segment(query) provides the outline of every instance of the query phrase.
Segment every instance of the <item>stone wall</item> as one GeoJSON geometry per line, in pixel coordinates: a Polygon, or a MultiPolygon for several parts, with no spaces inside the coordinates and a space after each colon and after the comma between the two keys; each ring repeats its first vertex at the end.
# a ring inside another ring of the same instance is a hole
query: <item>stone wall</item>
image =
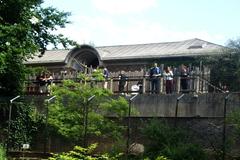
{"type": "MultiPolygon", "coordinates": [[[[198,94],[200,95],[192,94],[185,94],[183,98],[179,100],[178,109],[178,117],[223,117],[224,99],[229,93],[209,93],[207,94],[198,94]]],[[[134,100],[132,104],[139,112],[139,117],[175,117],[175,111],[176,107],[177,99],[182,94],[175,94],[173,95],[138,95],[134,100]]],[[[240,107],[240,94],[232,94],[229,98],[227,102],[227,113],[235,109],[240,107]]]]}

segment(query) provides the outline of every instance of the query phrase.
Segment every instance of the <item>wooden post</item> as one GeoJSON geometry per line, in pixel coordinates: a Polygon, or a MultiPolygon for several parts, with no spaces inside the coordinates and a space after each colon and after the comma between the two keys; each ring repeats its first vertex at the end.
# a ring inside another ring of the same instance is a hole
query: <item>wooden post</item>
{"type": "Polygon", "coordinates": [[[177,77],[176,88],[176,93],[180,93],[181,86],[180,85],[181,77],[179,76],[177,77]]]}
{"type": "Polygon", "coordinates": [[[199,93],[199,84],[200,80],[199,76],[196,76],[194,82],[195,80],[194,86],[195,92],[198,93],[199,93]]]}
{"type": "Polygon", "coordinates": [[[145,94],[146,92],[146,77],[144,75],[143,79],[142,88],[142,93],[145,94]]]}
{"type": "Polygon", "coordinates": [[[92,75],[93,69],[91,64],[90,66],[90,73],[88,74],[92,75]]]}
{"type": "Polygon", "coordinates": [[[110,82],[110,91],[113,92],[113,79],[111,77],[110,82]]]}
{"type": "Polygon", "coordinates": [[[83,66],[84,64],[84,70],[85,76],[88,72],[88,68],[85,64],[84,62],[83,66]]]}
{"type": "Polygon", "coordinates": [[[160,77],[160,89],[159,93],[162,93],[163,91],[163,77],[160,77]]]}

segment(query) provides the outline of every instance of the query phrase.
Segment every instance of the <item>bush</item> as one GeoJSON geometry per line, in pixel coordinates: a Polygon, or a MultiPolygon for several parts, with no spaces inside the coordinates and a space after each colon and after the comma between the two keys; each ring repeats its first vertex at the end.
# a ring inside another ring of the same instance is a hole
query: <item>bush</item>
{"type": "Polygon", "coordinates": [[[21,149],[22,144],[26,143],[31,144],[33,141],[37,132],[41,129],[43,129],[44,125],[45,116],[42,114],[36,111],[36,107],[31,104],[27,104],[22,102],[20,103],[16,103],[13,110],[13,117],[11,122],[9,142],[11,149],[17,149],[17,150],[21,149]]]}
{"type": "Polygon", "coordinates": [[[49,160],[119,160],[122,155],[123,154],[120,154],[116,156],[109,156],[108,154],[98,155],[94,155],[93,153],[97,146],[97,144],[93,144],[88,147],[89,148],[84,148],[79,146],[75,146],[73,150],[66,153],[54,154],[53,157],[49,158],[49,160]]]}
{"type": "Polygon", "coordinates": [[[206,159],[206,156],[204,152],[199,146],[195,144],[190,144],[190,143],[188,144],[182,144],[175,146],[171,146],[164,148],[161,152],[161,154],[166,156],[172,159],[173,160],[202,160],[206,159]]]}
{"type": "Polygon", "coordinates": [[[6,153],[6,152],[5,148],[1,145],[0,146],[0,160],[7,160],[6,153]]]}
{"type": "Polygon", "coordinates": [[[167,123],[156,121],[158,120],[152,120],[142,131],[148,142],[145,146],[146,146],[146,156],[150,157],[150,159],[156,159],[158,155],[162,155],[167,157],[172,160],[201,160],[206,159],[205,154],[201,148],[198,145],[189,143],[190,139],[189,140],[189,136],[186,132],[179,128],[169,126],[167,123]]]}

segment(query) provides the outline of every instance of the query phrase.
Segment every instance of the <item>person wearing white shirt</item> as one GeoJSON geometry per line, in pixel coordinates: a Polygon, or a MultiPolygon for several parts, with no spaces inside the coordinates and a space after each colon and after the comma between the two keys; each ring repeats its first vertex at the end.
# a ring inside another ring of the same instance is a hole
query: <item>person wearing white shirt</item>
{"type": "Polygon", "coordinates": [[[173,90],[173,73],[170,67],[167,67],[164,73],[164,78],[166,82],[166,94],[171,94],[173,90]]]}

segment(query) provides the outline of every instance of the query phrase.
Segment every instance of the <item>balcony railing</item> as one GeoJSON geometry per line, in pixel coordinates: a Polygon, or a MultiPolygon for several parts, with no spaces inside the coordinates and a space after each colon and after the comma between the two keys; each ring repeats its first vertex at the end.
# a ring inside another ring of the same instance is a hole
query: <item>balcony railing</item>
{"type": "MultiPolygon", "coordinates": [[[[125,94],[133,94],[135,93],[148,94],[152,93],[151,83],[152,79],[148,76],[131,76],[126,79],[127,84],[125,86],[123,91],[119,91],[119,83],[120,79],[118,77],[114,77],[110,78],[106,81],[99,81],[93,80],[83,81],[77,78],[70,77],[66,78],[67,77],[58,79],[54,77],[52,83],[57,85],[62,83],[63,80],[70,79],[75,81],[81,83],[89,84],[94,87],[95,86],[102,88],[104,88],[104,86],[111,91],[116,94],[122,93],[125,94]]],[[[223,90],[213,85],[208,81],[202,78],[198,75],[194,75],[192,76],[186,77],[174,76],[172,82],[172,93],[198,93],[219,92],[226,92],[223,90]],[[183,89],[182,85],[181,87],[181,82],[184,78],[185,79],[187,84],[187,89],[183,89]]],[[[45,88],[45,92],[40,92],[40,87],[39,83],[35,80],[31,79],[33,80],[28,80],[26,83],[26,94],[38,95],[45,94],[49,94],[49,90],[48,87],[50,86],[45,85],[46,89],[45,88]]],[[[165,94],[166,94],[166,82],[163,77],[159,77],[159,91],[156,93],[165,94]]]]}

